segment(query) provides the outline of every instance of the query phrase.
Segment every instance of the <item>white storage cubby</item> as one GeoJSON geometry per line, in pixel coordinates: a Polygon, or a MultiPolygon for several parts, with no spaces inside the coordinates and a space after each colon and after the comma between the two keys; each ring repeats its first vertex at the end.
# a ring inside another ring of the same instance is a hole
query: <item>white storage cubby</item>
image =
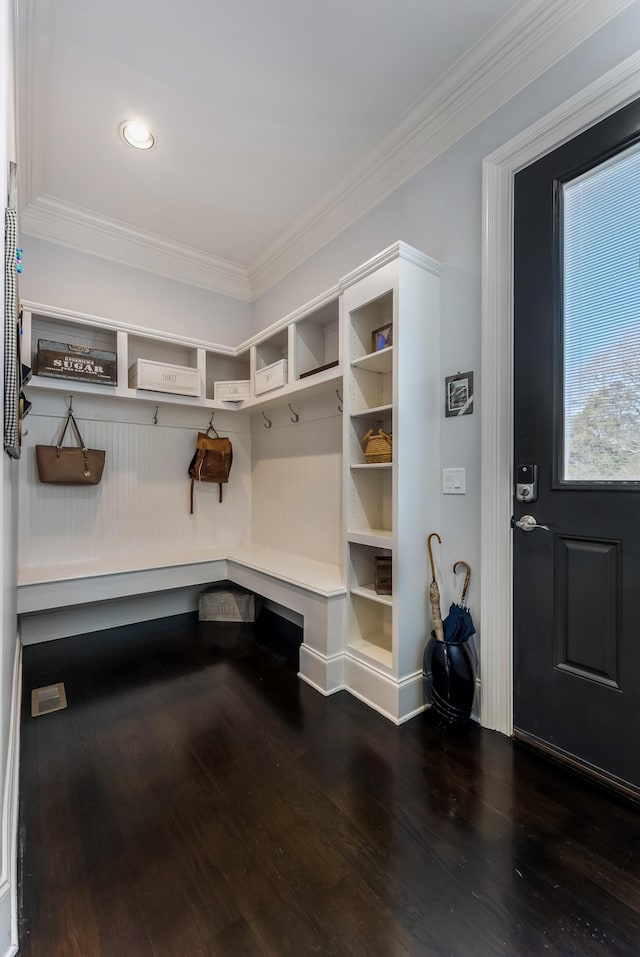
{"type": "Polygon", "coordinates": [[[349,599],[348,613],[349,617],[347,640],[347,650],[367,664],[372,664],[377,668],[382,668],[391,672],[393,668],[393,615],[391,606],[374,602],[351,591],[349,599]]]}
{"type": "Polygon", "coordinates": [[[393,295],[391,291],[386,292],[351,312],[349,318],[349,355],[352,362],[379,351],[384,351],[375,348],[372,338],[375,332],[380,329],[393,328],[393,295]]]}
{"type": "Polygon", "coordinates": [[[392,469],[390,465],[357,467],[352,465],[350,469],[349,525],[347,535],[351,533],[386,536],[392,532],[393,492],[392,469]]]}
{"type": "Polygon", "coordinates": [[[192,346],[174,341],[169,341],[146,336],[128,335],[127,340],[127,360],[130,368],[138,359],[145,359],[160,363],[164,363],[196,369],[198,365],[198,349],[192,346]]]}
{"type": "Polygon", "coordinates": [[[351,417],[350,426],[350,459],[352,468],[357,467],[369,469],[390,469],[393,462],[372,464],[367,463],[365,456],[365,446],[363,439],[371,429],[377,435],[380,428],[387,434],[391,434],[393,429],[391,408],[381,411],[379,415],[372,415],[351,417]]]}
{"type": "Polygon", "coordinates": [[[392,606],[392,595],[377,594],[375,588],[375,561],[377,557],[392,557],[392,550],[382,548],[350,543],[348,550],[348,582],[351,593],[383,605],[392,606]]]}
{"type": "MultiPolygon", "coordinates": [[[[94,328],[62,318],[50,318],[36,313],[31,316],[31,320],[23,334],[27,339],[23,343],[23,359],[35,371],[37,367],[38,340],[48,340],[79,345],[91,349],[117,353],[117,335],[115,330],[106,328],[94,328]]],[[[113,386],[96,383],[89,383],[90,386],[96,386],[100,389],[109,389],[113,392],[113,386]]],[[[68,390],[70,385],[74,386],[78,383],[68,379],[64,387],[68,390]]],[[[55,383],[66,382],[62,379],[52,379],[55,383]]]]}
{"type": "Polygon", "coordinates": [[[351,371],[352,411],[353,415],[392,406],[393,394],[392,359],[393,353],[392,347],[374,357],[378,365],[382,367],[379,371],[373,371],[360,365],[353,365],[351,371]]]}
{"type": "Polygon", "coordinates": [[[337,298],[294,323],[293,350],[293,380],[305,378],[311,374],[324,372],[327,366],[338,365],[340,359],[339,302],[337,298]]]}
{"type": "Polygon", "coordinates": [[[279,331],[260,342],[255,347],[255,370],[259,371],[283,359],[288,360],[288,327],[279,331]]]}
{"type": "Polygon", "coordinates": [[[206,351],[205,372],[206,398],[215,399],[215,383],[236,381],[241,382],[246,382],[250,380],[250,354],[248,350],[239,356],[219,354],[210,351],[206,351]]]}

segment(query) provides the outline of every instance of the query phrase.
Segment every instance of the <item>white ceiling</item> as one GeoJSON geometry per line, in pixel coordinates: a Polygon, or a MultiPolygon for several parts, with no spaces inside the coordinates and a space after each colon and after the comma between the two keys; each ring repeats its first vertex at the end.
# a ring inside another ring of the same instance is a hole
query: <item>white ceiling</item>
{"type": "Polygon", "coordinates": [[[236,293],[213,281],[200,283],[250,299],[249,278],[272,247],[321,213],[370,157],[380,154],[424,96],[469,64],[481,64],[522,11],[562,6],[549,0],[327,0],[183,0],[179,3],[133,0],[22,0],[20,98],[20,161],[25,231],[69,243],[69,229],[84,235],[91,251],[124,261],[127,242],[194,261],[203,270],[236,283],[236,293]],[[158,136],[156,148],[141,154],[124,145],[117,132],[121,120],[134,117],[146,120],[158,136]]]}

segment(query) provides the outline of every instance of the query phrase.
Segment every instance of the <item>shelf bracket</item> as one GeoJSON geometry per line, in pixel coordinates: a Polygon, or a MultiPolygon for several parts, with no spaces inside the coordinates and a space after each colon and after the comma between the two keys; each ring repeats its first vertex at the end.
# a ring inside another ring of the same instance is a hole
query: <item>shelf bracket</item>
{"type": "Polygon", "coordinates": [[[265,420],[264,428],[270,429],[272,426],[272,421],[268,419],[268,418],[264,412],[262,410],[262,414],[265,420]]]}
{"type": "Polygon", "coordinates": [[[292,414],[291,421],[295,423],[299,422],[299,416],[293,409],[290,403],[288,403],[288,406],[292,414]]]}

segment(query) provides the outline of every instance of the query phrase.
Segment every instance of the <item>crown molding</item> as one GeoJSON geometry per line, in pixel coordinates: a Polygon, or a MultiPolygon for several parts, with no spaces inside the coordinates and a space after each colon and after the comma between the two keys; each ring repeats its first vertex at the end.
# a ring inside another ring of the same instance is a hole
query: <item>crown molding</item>
{"type": "Polygon", "coordinates": [[[307,209],[272,240],[248,267],[254,299],[259,297],[345,229],[450,147],[582,42],[629,6],[634,0],[527,0],[470,49],[400,120],[370,154],[317,203],[307,209]]]}
{"type": "Polygon", "coordinates": [[[244,267],[200,250],[133,227],[122,222],[44,194],[31,201],[22,212],[22,231],[34,237],[64,245],[77,250],[207,289],[243,301],[251,301],[252,297],[247,271],[244,267]]]}
{"type": "Polygon", "coordinates": [[[442,265],[435,260],[406,243],[402,241],[397,241],[364,263],[354,269],[341,279],[339,285],[341,290],[344,290],[382,267],[393,260],[400,259],[421,267],[436,276],[440,276],[442,271],[442,265]]]}

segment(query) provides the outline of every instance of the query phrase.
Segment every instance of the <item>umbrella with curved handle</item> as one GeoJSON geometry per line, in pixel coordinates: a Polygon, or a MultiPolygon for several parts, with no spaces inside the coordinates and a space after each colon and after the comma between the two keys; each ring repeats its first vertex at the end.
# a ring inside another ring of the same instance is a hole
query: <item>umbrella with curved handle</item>
{"type": "Polygon", "coordinates": [[[435,532],[428,536],[427,544],[432,576],[432,580],[429,587],[429,594],[434,626],[434,630],[436,639],[441,642],[445,641],[440,604],[440,593],[435,574],[435,568],[432,551],[431,542],[432,538],[436,538],[439,544],[443,544],[439,534],[435,532]]]}
{"type": "Polygon", "coordinates": [[[475,627],[469,610],[465,603],[470,580],[471,568],[467,562],[459,560],[454,563],[452,572],[457,573],[458,566],[463,566],[466,571],[460,602],[453,602],[449,608],[449,612],[443,623],[444,641],[450,643],[461,643],[467,641],[475,632],[475,627]]]}

